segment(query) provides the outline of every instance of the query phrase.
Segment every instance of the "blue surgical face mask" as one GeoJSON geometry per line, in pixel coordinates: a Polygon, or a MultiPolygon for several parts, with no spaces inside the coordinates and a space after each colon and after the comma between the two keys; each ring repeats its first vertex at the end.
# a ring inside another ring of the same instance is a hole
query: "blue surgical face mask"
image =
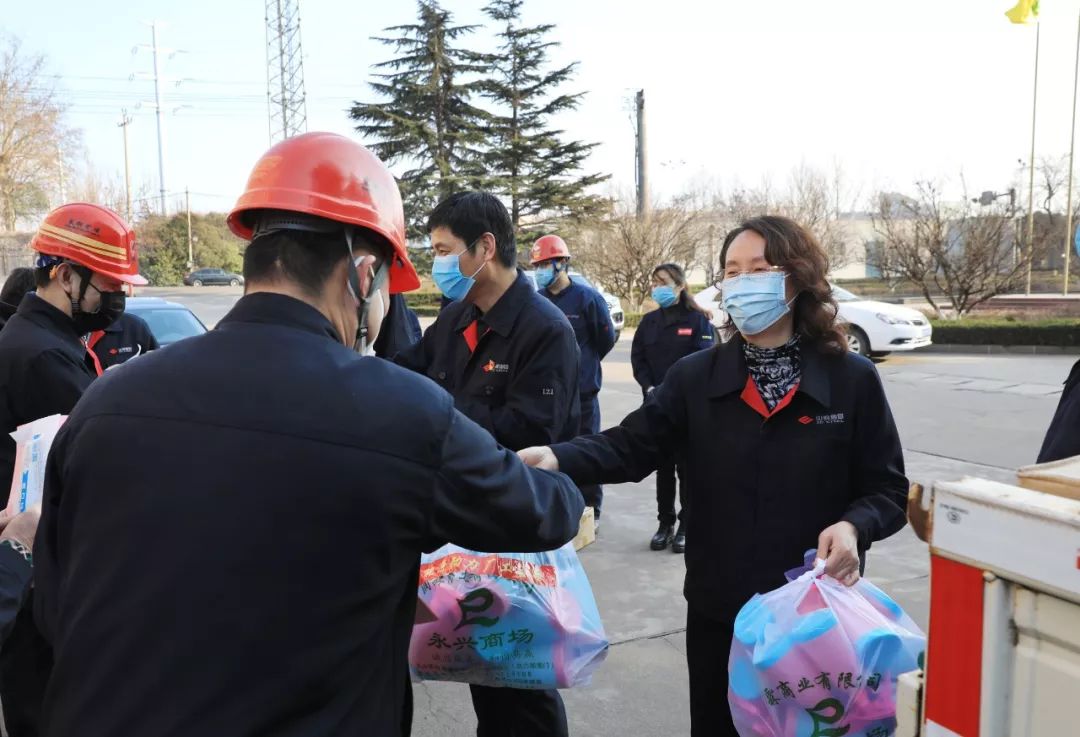
{"type": "Polygon", "coordinates": [[[466,276],[461,272],[459,260],[461,253],[442,256],[437,256],[433,259],[432,278],[444,296],[455,301],[461,301],[466,297],[475,283],[475,276],[484,268],[485,262],[470,276],[466,276]]]}
{"type": "Polygon", "coordinates": [[[556,269],[553,264],[548,266],[537,268],[535,271],[536,282],[541,289],[547,288],[555,280],[557,273],[556,269]]]}
{"type": "Polygon", "coordinates": [[[768,329],[790,312],[789,303],[786,299],[786,274],[781,271],[755,274],[745,274],[725,279],[722,284],[723,307],[742,335],[757,335],[768,329]]]}
{"type": "Polygon", "coordinates": [[[668,285],[662,285],[653,288],[651,293],[654,301],[662,308],[667,308],[673,306],[677,301],[678,297],[673,287],[668,285]]]}

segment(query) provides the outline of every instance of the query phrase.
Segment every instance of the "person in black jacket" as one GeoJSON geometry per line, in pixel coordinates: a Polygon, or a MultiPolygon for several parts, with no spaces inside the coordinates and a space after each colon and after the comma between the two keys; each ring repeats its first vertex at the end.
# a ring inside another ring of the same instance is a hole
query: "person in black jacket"
{"type": "Polygon", "coordinates": [[[172,344],[97,378],[61,430],[49,455],[43,513],[35,553],[39,620],[55,651],[55,667],[43,708],[45,737],[144,735],[319,737],[409,734],[412,711],[407,656],[416,607],[421,554],[451,541],[480,551],[551,549],[573,538],[585,503],[567,477],[527,468],[475,423],[456,410],[451,396],[424,378],[365,353],[381,329],[390,295],[420,286],[406,253],[404,213],[394,176],[371,152],[342,135],[310,132],[276,144],[257,164],[228,222],[234,234],[251,241],[244,253],[245,294],[213,331],[172,344]]]}
{"type": "MultiPolygon", "coordinates": [[[[29,245],[37,253],[35,273],[36,291],[24,294],[17,311],[0,331],[0,480],[9,485],[14,471],[16,446],[9,434],[21,425],[52,415],[69,413],[96,375],[81,336],[110,324],[125,309],[125,284],[145,284],[138,274],[134,232],[116,213],[91,203],[66,203],[47,214],[29,245]]],[[[42,700],[51,665],[50,649],[34,625],[32,612],[34,593],[30,594],[0,652],[0,699],[3,703],[5,725],[10,737],[35,737],[39,732],[42,700]]]]}
{"type": "Polygon", "coordinates": [[[33,561],[32,554],[34,539],[39,522],[41,508],[39,504],[13,515],[0,514],[0,599],[0,646],[7,639],[30,592],[33,575],[33,561]]]}
{"type": "Polygon", "coordinates": [[[1073,366],[1065,382],[1063,392],[1051,423],[1048,429],[1037,460],[1038,463],[1045,463],[1080,455],[1080,360],[1073,366]]]}
{"type": "MultiPolygon", "coordinates": [[[[659,308],[644,315],[634,335],[631,352],[631,362],[634,378],[639,383],[644,397],[661,384],[672,365],[685,356],[714,346],[715,331],[710,321],[711,317],[695,303],[690,295],[683,270],[677,264],[667,263],[656,267],[652,274],[652,297],[659,308]]],[[[686,486],[683,480],[683,462],[678,456],[662,460],[656,472],[656,491],[659,527],[649,544],[652,550],[659,551],[671,546],[674,553],[684,553],[686,542],[685,528],[687,508],[686,486]],[[679,478],[679,514],[675,514],[676,472],[679,478]],[[679,523],[677,532],[674,527],[677,518],[679,523]]]]}
{"type": "Polygon", "coordinates": [[[151,351],[156,350],[160,347],[148,323],[141,317],[125,312],[110,325],[89,335],[86,340],[87,349],[94,363],[95,371],[99,376],[106,370],[151,351]]]}
{"type": "Polygon", "coordinates": [[[12,317],[15,313],[24,295],[36,288],[34,269],[27,267],[18,267],[9,274],[0,290],[0,328],[12,317]]]}
{"type": "MultiPolygon", "coordinates": [[[[517,270],[514,229],[506,209],[494,195],[477,191],[452,195],[438,205],[427,220],[435,253],[433,277],[440,289],[453,303],[443,309],[420,343],[395,357],[397,363],[427,376],[454,396],[455,407],[490,432],[501,445],[516,450],[533,445],[571,439],[579,434],[578,347],[573,328],[558,307],[536,292],[525,276],[517,270]]],[[[471,693],[478,721],[477,737],[559,737],[568,734],[565,710],[559,692],[471,686],[471,693]]],[[[511,541],[509,550],[519,550],[519,544],[511,541]]]]}
{"type": "Polygon", "coordinates": [[[640,408],[605,433],[520,453],[529,464],[566,473],[580,483],[637,481],[648,475],[679,448],[684,448],[691,509],[684,592],[688,603],[687,637],[692,737],[736,737],[726,702],[728,657],[735,615],[754,593],[769,591],[785,584],[784,571],[798,565],[809,547],[827,562],[825,572],[850,586],[858,580],[868,547],[904,527],[907,484],[900,441],[880,378],[871,362],[849,352],[836,320],[837,309],[827,282],[827,256],[809,231],[787,218],[768,216],[751,219],[728,234],[721,255],[724,306],[734,337],[714,350],[700,351],[678,362],[640,408]]]}
{"type": "Polygon", "coordinates": [[[413,310],[408,307],[404,295],[400,294],[393,294],[390,298],[389,310],[380,329],[379,334],[373,345],[373,353],[381,358],[391,359],[400,352],[418,343],[422,337],[422,332],[419,320],[413,310]]]}

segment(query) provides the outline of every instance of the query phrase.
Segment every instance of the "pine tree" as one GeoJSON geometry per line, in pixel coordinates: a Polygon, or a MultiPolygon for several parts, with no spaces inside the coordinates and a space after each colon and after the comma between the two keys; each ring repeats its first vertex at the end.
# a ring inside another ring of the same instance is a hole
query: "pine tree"
{"type": "Polygon", "coordinates": [[[470,102],[479,90],[479,83],[468,76],[489,73],[484,56],[453,44],[474,31],[476,26],[454,26],[451,12],[442,9],[435,0],[419,0],[417,23],[386,28],[386,36],[373,39],[395,49],[397,56],[375,65],[377,80],[369,85],[383,100],[370,103],[355,102],[349,114],[372,151],[388,164],[403,162],[410,167],[398,178],[404,201],[410,239],[424,237],[426,217],[438,200],[456,191],[481,184],[484,180],[481,148],[486,136],[487,114],[470,102]]]}
{"type": "Polygon", "coordinates": [[[564,140],[564,131],[551,128],[551,116],[578,108],[583,94],[559,94],[558,89],[571,79],[576,69],[576,63],[557,69],[548,69],[548,50],[558,43],[546,39],[555,26],[550,23],[526,28],[521,25],[522,0],[493,0],[484,10],[487,15],[501,25],[499,53],[486,57],[493,73],[482,84],[483,94],[497,105],[499,112],[492,117],[488,147],[485,158],[489,180],[507,201],[520,242],[524,245],[562,218],[585,219],[606,209],[606,200],[588,192],[591,187],[608,179],[609,175],[580,173],[588,155],[597,144],[564,140]]]}

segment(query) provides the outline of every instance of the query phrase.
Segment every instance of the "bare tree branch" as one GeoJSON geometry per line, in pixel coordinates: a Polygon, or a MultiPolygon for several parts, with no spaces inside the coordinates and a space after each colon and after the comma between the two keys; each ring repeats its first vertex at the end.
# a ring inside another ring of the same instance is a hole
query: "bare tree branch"
{"type": "Polygon", "coordinates": [[[1028,255],[1018,242],[1017,213],[1013,203],[976,209],[966,191],[961,203],[949,203],[944,200],[939,186],[930,182],[918,182],[914,198],[892,193],[879,193],[874,220],[881,241],[870,261],[886,278],[900,278],[914,283],[939,317],[944,316],[943,299],[958,318],[992,297],[1016,289],[1026,270],[1028,255]]]}
{"type": "Polygon", "coordinates": [[[702,212],[679,200],[667,206],[656,206],[648,218],[637,218],[632,202],[624,199],[610,216],[570,235],[575,259],[589,275],[610,291],[639,309],[650,292],[652,271],[659,263],[672,262],[688,267],[697,261],[698,247],[704,236],[705,221],[702,212]]]}
{"type": "Polygon", "coordinates": [[[22,53],[19,39],[0,37],[0,154],[0,225],[12,232],[20,219],[36,216],[48,208],[49,196],[57,180],[60,152],[65,144],[72,148],[74,134],[63,125],[63,107],[43,73],[44,57],[22,53]]]}

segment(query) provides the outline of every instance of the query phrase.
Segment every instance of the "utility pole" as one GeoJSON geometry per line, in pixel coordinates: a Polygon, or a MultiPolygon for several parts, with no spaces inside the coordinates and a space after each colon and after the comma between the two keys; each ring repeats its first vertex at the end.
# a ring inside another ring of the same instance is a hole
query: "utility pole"
{"type": "Polygon", "coordinates": [[[716,265],[715,260],[714,237],[715,226],[710,223],[708,230],[708,255],[707,278],[709,285],[713,285],[716,280],[716,274],[715,269],[716,265]]]}
{"type": "Polygon", "coordinates": [[[1032,288],[1032,277],[1034,254],[1034,209],[1033,205],[1034,193],[1035,152],[1038,79],[1040,32],[1041,23],[1036,23],[1036,33],[1032,114],[1032,125],[1031,148],[1029,168],[1028,211],[1027,238],[1028,242],[1028,258],[1026,278],[1026,294],[1030,296],[1032,288]]]}
{"type": "Polygon", "coordinates": [[[1080,81],[1080,20],[1078,20],[1076,51],[1074,66],[1074,83],[1072,115],[1072,122],[1070,142],[1066,227],[1064,242],[1064,272],[1063,295],[1069,295],[1069,285],[1071,258],[1073,243],[1073,183],[1075,140],[1078,81],[1080,81]]]}
{"type": "Polygon", "coordinates": [[[133,120],[128,114],[126,109],[122,109],[122,115],[121,122],[117,124],[122,130],[123,136],[124,158],[125,186],[126,220],[130,224],[132,220],[132,205],[129,156],[128,135],[128,127],[133,120]]]}
{"type": "MultiPolygon", "coordinates": [[[[177,53],[182,53],[178,50],[164,48],[158,45],[158,28],[162,23],[155,21],[148,23],[151,29],[151,45],[141,44],[135,47],[135,52],[140,48],[149,49],[153,56],[154,103],[156,120],[159,176],[159,206],[161,215],[167,215],[167,206],[166,197],[167,193],[164,160],[164,125],[163,121],[165,101],[162,91],[162,83],[169,81],[162,76],[162,65],[161,54],[168,53],[170,58],[177,53]]],[[[144,77],[151,76],[139,74],[144,77]]]]}
{"type": "Polygon", "coordinates": [[[66,203],[67,199],[65,176],[65,170],[63,152],[63,147],[62,143],[57,143],[57,161],[59,172],[60,204],[66,203]]]}
{"type": "Polygon", "coordinates": [[[636,97],[636,111],[637,115],[636,136],[636,166],[637,202],[637,214],[639,218],[644,218],[649,214],[650,204],[647,169],[645,109],[644,90],[638,90],[636,97]]]}
{"type": "Polygon", "coordinates": [[[185,188],[185,204],[187,220],[187,232],[188,254],[188,259],[187,266],[189,271],[193,268],[194,264],[193,259],[193,242],[191,221],[190,194],[188,188],[185,188]]]}
{"type": "Polygon", "coordinates": [[[163,111],[162,107],[161,80],[159,61],[159,50],[157,42],[157,22],[151,23],[155,97],[155,108],[157,132],[160,194],[160,214],[164,216],[166,212],[166,191],[164,167],[164,148],[162,119],[163,111]]]}

